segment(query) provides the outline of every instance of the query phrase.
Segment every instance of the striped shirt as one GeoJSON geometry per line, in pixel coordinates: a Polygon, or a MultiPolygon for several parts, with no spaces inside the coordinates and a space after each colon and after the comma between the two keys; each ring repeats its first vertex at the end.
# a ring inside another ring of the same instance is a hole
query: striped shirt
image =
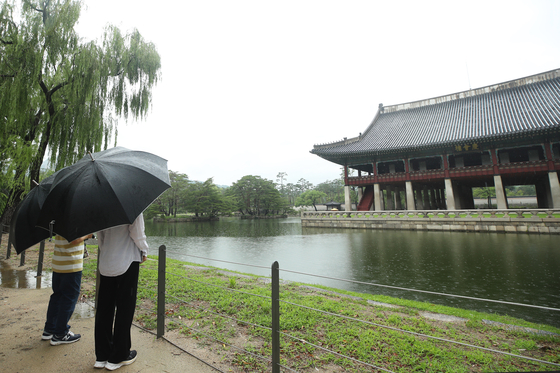
{"type": "Polygon", "coordinates": [[[52,266],[53,272],[62,273],[68,273],[79,272],[83,270],[84,243],[81,241],[77,244],[72,244],[57,234],[55,238],[54,255],[52,259],[52,266]]]}

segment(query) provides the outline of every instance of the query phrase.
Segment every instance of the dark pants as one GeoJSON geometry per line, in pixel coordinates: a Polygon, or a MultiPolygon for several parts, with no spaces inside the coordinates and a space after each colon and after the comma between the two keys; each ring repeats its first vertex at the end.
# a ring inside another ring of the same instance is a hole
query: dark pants
{"type": "Polygon", "coordinates": [[[82,271],[70,273],[61,273],[53,272],[52,277],[52,287],[53,293],[50,298],[47,313],[47,317],[44,330],[58,336],[62,336],[66,334],[70,328],[68,322],[74,311],[76,303],[79,297],[81,284],[82,271]]]}
{"type": "Polygon", "coordinates": [[[95,323],[95,349],[97,361],[108,361],[112,363],[118,363],[127,359],[129,355],[131,347],[131,335],[130,333],[136,305],[139,268],[139,262],[133,262],[125,273],[119,276],[114,277],[100,276],[95,323]]]}

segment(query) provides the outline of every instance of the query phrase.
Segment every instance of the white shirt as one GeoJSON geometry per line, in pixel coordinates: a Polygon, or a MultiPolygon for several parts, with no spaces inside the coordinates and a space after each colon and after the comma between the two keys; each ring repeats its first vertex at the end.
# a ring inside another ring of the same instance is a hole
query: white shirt
{"type": "Polygon", "coordinates": [[[142,256],[147,254],[149,249],[144,231],[144,221],[143,216],[141,213],[132,224],[117,226],[98,232],[99,250],[98,259],[99,257],[99,271],[102,276],[115,277],[121,275],[127,271],[131,263],[135,261],[142,262],[142,256]]]}

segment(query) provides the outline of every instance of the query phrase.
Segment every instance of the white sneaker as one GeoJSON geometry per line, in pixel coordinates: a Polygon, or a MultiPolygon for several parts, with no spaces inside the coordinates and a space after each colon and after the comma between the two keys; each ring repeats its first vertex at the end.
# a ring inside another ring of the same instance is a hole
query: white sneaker
{"type": "Polygon", "coordinates": [[[113,363],[109,362],[105,365],[105,369],[112,371],[117,369],[123,366],[132,364],[136,359],[137,355],[137,351],[135,350],[131,350],[127,359],[118,363],[113,363]]]}
{"type": "Polygon", "coordinates": [[[98,369],[102,369],[105,368],[108,362],[109,361],[96,361],[94,365],[94,368],[98,369]]]}

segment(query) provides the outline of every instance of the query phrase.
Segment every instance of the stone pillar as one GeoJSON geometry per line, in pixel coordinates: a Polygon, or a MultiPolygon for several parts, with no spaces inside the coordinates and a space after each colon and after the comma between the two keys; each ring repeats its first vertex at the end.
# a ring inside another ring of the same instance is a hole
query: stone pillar
{"type": "Polygon", "coordinates": [[[396,187],[395,190],[395,198],[396,206],[395,206],[397,210],[402,210],[403,208],[402,209],[401,195],[401,191],[399,187],[396,187]]]}
{"type": "Polygon", "coordinates": [[[428,188],[429,187],[425,186],[423,188],[423,209],[431,209],[430,205],[429,192],[428,188]]]}
{"type": "Polygon", "coordinates": [[[414,193],[411,181],[406,181],[405,185],[406,189],[406,206],[407,210],[416,210],[414,195],[414,193]]]}
{"type": "Polygon", "coordinates": [[[444,188],[440,188],[439,190],[440,200],[440,205],[441,209],[447,209],[445,199],[445,190],[444,188]]]}
{"type": "Polygon", "coordinates": [[[390,210],[394,210],[394,201],[392,187],[391,185],[388,185],[386,189],[387,193],[387,209],[390,210]]]}
{"type": "Polygon", "coordinates": [[[379,184],[377,183],[378,184],[374,184],[374,210],[377,211],[382,211],[382,205],[383,195],[379,184]]]}
{"type": "Polygon", "coordinates": [[[438,208],[436,197],[436,190],[437,189],[434,188],[430,189],[430,209],[435,210],[438,208]]]}
{"type": "Polygon", "coordinates": [[[504,187],[503,188],[502,180],[500,175],[494,175],[494,183],[496,195],[497,204],[497,208],[500,209],[506,209],[508,208],[507,203],[507,199],[504,187]]]}
{"type": "Polygon", "coordinates": [[[442,209],[442,206],[440,193],[441,191],[439,187],[433,190],[435,195],[434,197],[435,199],[435,204],[437,209],[442,209]]]}
{"type": "Polygon", "coordinates": [[[545,180],[540,180],[535,183],[535,188],[537,200],[538,208],[550,208],[552,205],[552,196],[550,192],[550,183],[545,180]]]}
{"type": "Polygon", "coordinates": [[[345,185],[344,189],[345,193],[345,211],[352,211],[352,208],[350,194],[350,187],[349,185],[345,185]]]}
{"type": "Polygon", "coordinates": [[[416,209],[423,209],[422,193],[420,189],[416,188],[414,190],[415,199],[416,209]]]}
{"type": "Polygon", "coordinates": [[[361,201],[363,196],[363,187],[358,187],[358,201],[361,201]]]}
{"type": "Polygon", "coordinates": [[[560,208],[560,185],[557,172],[556,171],[552,171],[548,173],[549,177],[550,189],[552,200],[552,208],[560,208]]]}
{"type": "Polygon", "coordinates": [[[456,210],[455,198],[454,193],[452,180],[450,179],[445,179],[445,184],[446,202],[447,210],[456,210]]]}

